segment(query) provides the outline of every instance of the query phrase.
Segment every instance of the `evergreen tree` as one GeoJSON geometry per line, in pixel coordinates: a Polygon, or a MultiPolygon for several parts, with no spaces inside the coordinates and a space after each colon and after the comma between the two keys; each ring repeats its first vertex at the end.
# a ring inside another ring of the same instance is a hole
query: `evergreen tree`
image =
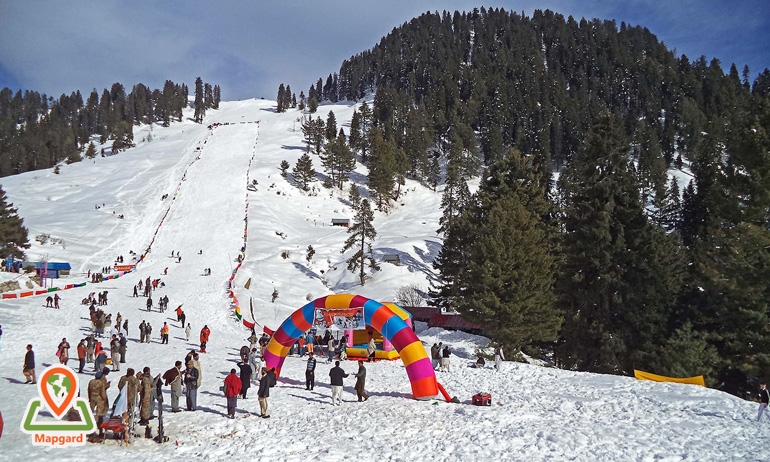
{"type": "Polygon", "coordinates": [[[341,252],[343,253],[350,249],[355,249],[355,253],[347,260],[349,272],[358,270],[359,274],[359,280],[362,286],[366,283],[366,268],[376,271],[380,269],[373,256],[371,245],[377,234],[373,224],[374,216],[367,199],[363,199],[354,218],[354,223],[348,230],[348,237],[341,252]]]}
{"type": "Polygon", "coordinates": [[[361,155],[361,162],[367,165],[368,161],[369,152],[371,145],[371,132],[373,120],[373,113],[368,105],[365,101],[359,106],[360,122],[360,136],[358,140],[360,144],[354,147],[361,155]]]}
{"type": "Polygon", "coordinates": [[[333,112],[334,111],[330,111],[327,117],[325,133],[325,136],[328,141],[334,140],[337,136],[337,125],[336,118],[333,112]]]}
{"type": "Polygon", "coordinates": [[[309,114],[313,114],[317,111],[318,107],[318,100],[314,97],[310,97],[308,101],[308,111],[311,113],[309,114]]]}
{"type": "Polygon", "coordinates": [[[205,115],[205,103],[203,89],[203,82],[201,78],[197,77],[195,81],[194,106],[195,104],[194,119],[195,123],[202,123],[203,119],[205,115]]]}
{"type": "Polygon", "coordinates": [[[348,193],[348,199],[352,206],[354,210],[358,210],[360,208],[361,200],[362,200],[358,186],[354,183],[351,182],[348,193]]]}
{"type": "Polygon", "coordinates": [[[285,88],[283,83],[282,82],[279,86],[278,93],[276,98],[277,106],[277,112],[280,113],[285,112],[286,108],[284,106],[285,92],[285,88]]]}
{"type": "Polygon", "coordinates": [[[96,150],[95,146],[93,142],[90,142],[86,150],[85,154],[84,154],[86,158],[91,159],[95,158],[96,156],[96,150]]]}
{"type": "Polygon", "coordinates": [[[396,183],[395,179],[397,172],[397,167],[396,160],[398,155],[395,143],[389,140],[384,140],[379,129],[376,127],[371,130],[371,157],[369,160],[369,165],[368,186],[370,195],[375,202],[379,210],[386,211],[389,209],[396,183]]]}
{"type": "Polygon", "coordinates": [[[321,159],[321,164],[328,175],[333,186],[342,189],[350,174],[355,167],[355,157],[345,141],[344,134],[327,143],[320,155],[321,159]]]}
{"type": "Polygon", "coordinates": [[[316,181],[316,173],[313,167],[312,160],[308,154],[304,153],[298,160],[292,171],[295,182],[305,191],[309,191],[309,183],[316,181]]]}
{"type": "Polygon", "coordinates": [[[325,136],[325,128],[323,120],[319,117],[314,120],[311,115],[303,119],[301,127],[304,137],[304,141],[307,147],[306,152],[310,153],[311,152],[315,154],[320,154],[325,136]]]}
{"type": "Polygon", "coordinates": [[[290,168],[290,164],[286,160],[282,160],[280,164],[279,169],[281,172],[281,176],[285,178],[287,174],[287,170],[290,168]]]}
{"type": "Polygon", "coordinates": [[[554,287],[558,260],[554,251],[554,229],[543,220],[549,207],[536,171],[530,160],[524,160],[518,152],[512,150],[510,155],[492,167],[482,183],[474,205],[458,219],[467,222],[459,227],[470,230],[467,253],[467,268],[457,274],[460,292],[454,303],[455,309],[473,322],[488,326],[493,340],[519,348],[535,342],[555,341],[562,318],[556,309],[554,287]]]}
{"type": "Polygon", "coordinates": [[[628,144],[619,125],[611,116],[603,115],[592,128],[578,155],[560,177],[560,189],[565,202],[563,246],[565,255],[564,271],[558,283],[559,304],[565,315],[565,323],[561,333],[562,342],[557,351],[561,366],[606,373],[629,373],[631,369],[647,367],[655,360],[658,347],[666,336],[667,316],[675,302],[681,285],[681,256],[675,243],[660,230],[646,221],[639,195],[639,188],[627,159],[628,144]]]}
{"type": "Polygon", "coordinates": [[[24,249],[28,249],[30,246],[28,239],[28,230],[23,224],[23,220],[17,214],[18,210],[10,203],[4,190],[0,186],[0,255],[13,257],[15,259],[24,259],[24,249]]]}

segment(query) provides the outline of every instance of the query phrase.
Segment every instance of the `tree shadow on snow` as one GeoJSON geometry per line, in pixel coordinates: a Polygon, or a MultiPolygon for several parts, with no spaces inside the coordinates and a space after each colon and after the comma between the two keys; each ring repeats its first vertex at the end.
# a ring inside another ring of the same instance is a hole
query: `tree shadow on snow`
{"type": "Polygon", "coordinates": [[[311,279],[322,280],[322,279],[318,274],[306,267],[296,262],[292,262],[293,266],[301,272],[306,276],[311,279]]]}
{"type": "Polygon", "coordinates": [[[303,146],[295,146],[283,145],[282,144],[281,149],[288,150],[297,150],[304,151],[307,149],[303,146]]]}
{"type": "MultiPolygon", "coordinates": [[[[331,398],[327,396],[322,400],[321,398],[317,398],[310,396],[304,396],[296,394],[290,394],[287,396],[291,396],[296,398],[303,399],[310,402],[313,402],[321,404],[329,404],[329,400],[331,398]]],[[[326,395],[322,395],[319,393],[313,392],[315,396],[316,395],[320,396],[324,396],[326,395]]]]}

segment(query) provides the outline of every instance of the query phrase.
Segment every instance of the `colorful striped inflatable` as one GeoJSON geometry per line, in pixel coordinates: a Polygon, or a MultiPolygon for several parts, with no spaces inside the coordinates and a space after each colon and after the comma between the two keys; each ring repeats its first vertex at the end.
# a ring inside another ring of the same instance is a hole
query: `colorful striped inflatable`
{"type": "Polygon", "coordinates": [[[275,367],[276,375],[280,375],[282,365],[291,347],[301,335],[312,327],[316,308],[324,308],[328,310],[356,308],[363,307],[365,323],[380,332],[393,346],[398,352],[405,366],[411,385],[414,399],[432,398],[439,394],[438,384],[431,361],[422,343],[406,322],[389,308],[381,303],[358,295],[348,294],[338,294],[320,298],[307,304],[295,312],[283,322],[269,343],[264,355],[267,368],[275,367]]]}

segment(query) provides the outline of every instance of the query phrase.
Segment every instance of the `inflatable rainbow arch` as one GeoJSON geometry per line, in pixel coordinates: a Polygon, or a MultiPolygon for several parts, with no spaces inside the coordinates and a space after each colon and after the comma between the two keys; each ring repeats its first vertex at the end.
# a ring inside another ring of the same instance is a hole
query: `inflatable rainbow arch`
{"type": "Polygon", "coordinates": [[[380,333],[393,345],[398,352],[405,366],[411,385],[413,397],[417,399],[429,399],[439,395],[439,387],[431,361],[421,341],[403,319],[382,303],[358,295],[348,294],[339,294],[323,297],[312,301],[296,311],[283,322],[270,341],[263,357],[268,368],[274,367],[278,377],[287,354],[298,338],[312,327],[316,308],[323,308],[327,310],[358,308],[363,308],[364,322],[380,333]]]}

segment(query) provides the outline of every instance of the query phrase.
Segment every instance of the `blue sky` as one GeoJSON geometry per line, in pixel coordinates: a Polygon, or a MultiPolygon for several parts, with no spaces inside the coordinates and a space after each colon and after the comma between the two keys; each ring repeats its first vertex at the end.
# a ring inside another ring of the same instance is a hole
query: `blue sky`
{"type": "MultiPolygon", "coordinates": [[[[100,92],[117,81],[129,88],[138,82],[159,89],[167,78],[191,86],[197,76],[210,83],[220,85],[224,101],[257,97],[275,98],[279,83],[288,83],[296,93],[338,69],[342,61],[373,46],[395,27],[426,11],[470,10],[482,4],[470,1],[348,0],[301,1],[295,0],[121,1],[76,1],[0,0],[0,87],[34,90],[56,96],[78,90],[88,94],[93,87],[100,92]]],[[[535,8],[553,10],[568,16],[610,19],[647,27],[671,49],[692,59],[702,56],[719,59],[725,72],[734,61],[740,70],[748,63],[753,78],[770,64],[770,0],[629,0],[492,1],[484,5],[532,15],[535,8]]]]}

